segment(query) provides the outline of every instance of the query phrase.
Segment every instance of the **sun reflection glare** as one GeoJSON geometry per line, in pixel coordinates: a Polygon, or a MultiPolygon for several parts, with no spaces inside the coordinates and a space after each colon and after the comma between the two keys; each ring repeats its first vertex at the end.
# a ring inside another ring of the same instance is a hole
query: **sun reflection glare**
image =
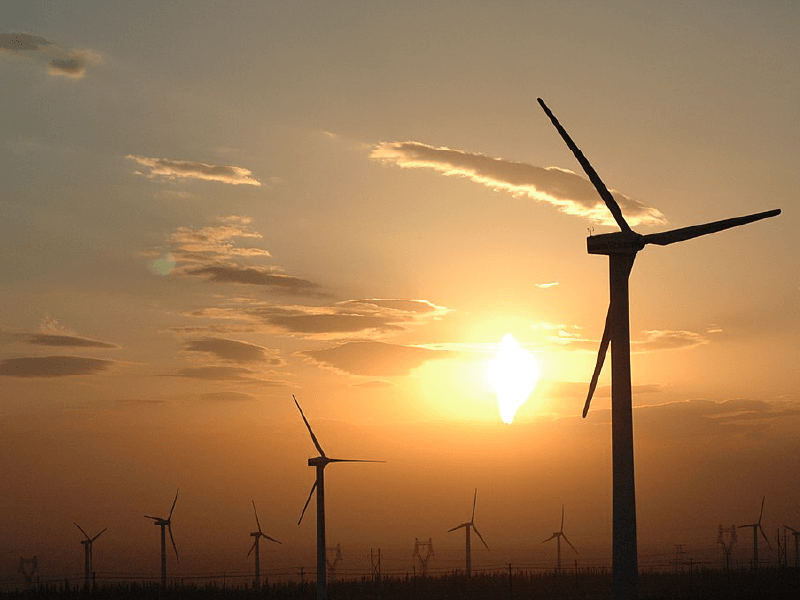
{"type": "Polygon", "coordinates": [[[519,344],[511,334],[506,334],[503,338],[499,347],[497,357],[489,363],[488,372],[488,379],[496,390],[501,417],[504,423],[511,424],[517,411],[527,400],[534,389],[539,378],[539,369],[536,361],[532,354],[522,349],[519,344]]]}

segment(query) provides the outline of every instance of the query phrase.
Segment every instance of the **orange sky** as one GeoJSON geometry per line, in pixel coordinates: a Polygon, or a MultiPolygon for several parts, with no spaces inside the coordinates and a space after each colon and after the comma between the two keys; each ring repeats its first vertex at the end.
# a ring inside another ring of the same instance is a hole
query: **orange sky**
{"type": "MultiPolygon", "coordinates": [[[[610,565],[611,527],[609,377],[605,371],[587,420],[580,417],[608,305],[608,261],[586,253],[586,235],[615,230],[610,215],[534,99],[542,96],[595,166],[636,231],[648,233],[777,208],[782,216],[678,245],[641,251],[630,279],[640,564],[672,560],[676,543],[698,557],[720,558],[717,527],[753,523],[765,495],[764,527],[771,539],[782,524],[800,527],[794,479],[798,471],[800,284],[791,233],[799,230],[796,213],[800,10],[792,3],[631,7],[626,3],[478,2],[406,5],[242,2],[230,11],[210,2],[129,5],[17,3],[0,34],[2,255],[0,270],[0,462],[4,479],[0,583],[17,582],[19,558],[37,555],[42,577],[78,577],[84,565],[77,522],[91,534],[109,527],[94,547],[97,572],[158,576],[158,531],[141,515],[165,513],[180,486],[173,529],[182,561],[170,562],[170,574],[248,573],[254,499],[264,531],[284,544],[263,549],[263,569],[313,570],[314,520],[296,524],[314,477],[306,462],[316,452],[291,398],[296,395],[329,456],[383,460],[387,463],[328,467],[328,542],[342,544],[343,569],[368,570],[368,549],[382,547],[385,569],[411,570],[414,539],[433,538],[440,569],[463,564],[463,534],[446,531],[468,519],[474,488],[478,489],[476,522],[492,552],[474,546],[475,569],[517,564],[553,567],[556,549],[540,543],[558,528],[561,506],[566,504],[566,531],[583,565],[610,565]],[[509,332],[536,359],[542,378],[512,424],[503,425],[486,367],[509,332]]],[[[751,538],[742,529],[736,560],[749,561],[751,538]]]]}

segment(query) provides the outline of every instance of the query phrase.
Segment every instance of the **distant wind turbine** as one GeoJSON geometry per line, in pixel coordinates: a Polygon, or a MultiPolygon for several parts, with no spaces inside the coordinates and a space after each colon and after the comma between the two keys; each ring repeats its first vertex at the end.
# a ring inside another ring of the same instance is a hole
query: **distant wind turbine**
{"type": "Polygon", "coordinates": [[[92,544],[101,534],[107,530],[107,528],[105,528],[93,537],[91,537],[74,521],[75,526],[82,532],[86,539],[80,541],[82,545],[84,545],[85,571],[85,586],[88,590],[90,586],[93,571],[92,556],[92,544]]]}
{"type": "Polygon", "coordinates": [[[329,463],[340,462],[368,462],[372,463],[385,461],[354,459],[344,459],[330,458],[326,455],[318,441],[298,402],[293,394],[293,399],[309,432],[313,443],[320,455],[316,457],[308,459],[308,465],[316,468],[316,478],[297,524],[302,522],[303,516],[316,490],[317,526],[317,568],[316,572],[317,582],[317,600],[327,600],[327,572],[325,526],[324,483],[324,469],[329,463]]]}
{"type": "Polygon", "coordinates": [[[800,568],[800,531],[786,525],[783,526],[792,532],[794,538],[795,550],[795,569],[800,568]]]}
{"type": "Polygon", "coordinates": [[[465,528],[466,552],[466,576],[467,578],[471,577],[471,541],[470,532],[473,529],[488,551],[490,549],[477,529],[474,523],[475,509],[476,505],[477,489],[475,489],[471,520],[448,530],[448,532],[451,532],[461,528],[465,528]]]}
{"type": "Polygon", "coordinates": [[[610,302],[601,343],[583,414],[586,416],[608,348],[610,343],[612,358],[612,442],[613,500],[612,594],[615,600],[638,598],[639,586],[637,546],[632,412],[628,282],[636,254],[648,244],[663,246],[728,229],[780,214],[779,209],[658,233],[644,235],[634,232],[626,221],[618,204],[589,162],[541,98],[538,102],[581,166],[620,228],[619,232],[588,236],[587,249],[590,254],[609,255],[610,302]]]}
{"type": "Polygon", "coordinates": [[[760,531],[771,550],[771,546],[767,537],[761,525],[765,499],[765,495],[762,499],[761,509],[758,521],[753,524],[740,525],[739,528],[749,527],[753,527],[753,568],[754,570],[758,569],[758,531],[760,531]]]}
{"type": "Polygon", "coordinates": [[[548,538],[542,541],[543,544],[555,538],[557,541],[557,573],[561,574],[561,538],[563,537],[564,541],[574,550],[576,554],[578,553],[577,549],[568,540],[564,532],[564,506],[562,503],[562,511],[561,526],[559,531],[555,532],[548,538]]]}
{"type": "Polygon", "coordinates": [[[249,551],[247,557],[255,551],[254,559],[255,561],[255,571],[254,590],[257,592],[260,588],[260,565],[259,542],[262,537],[276,543],[281,544],[281,542],[263,533],[261,529],[254,500],[252,502],[258,530],[249,534],[254,538],[254,542],[249,551]]]}
{"type": "Polygon", "coordinates": [[[155,525],[161,527],[161,581],[162,587],[166,587],[167,583],[167,568],[165,534],[165,528],[169,530],[169,535],[177,560],[179,561],[177,549],[171,529],[171,519],[177,500],[179,489],[178,487],[171,509],[166,519],[158,517],[145,515],[145,518],[152,519],[155,525]]]}

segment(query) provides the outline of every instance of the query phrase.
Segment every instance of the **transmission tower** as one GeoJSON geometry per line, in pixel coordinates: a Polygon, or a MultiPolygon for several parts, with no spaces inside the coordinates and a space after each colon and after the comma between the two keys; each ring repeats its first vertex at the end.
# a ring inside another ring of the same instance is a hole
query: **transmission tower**
{"type": "Polygon", "coordinates": [[[34,556],[32,559],[24,559],[20,556],[19,573],[24,576],[26,585],[32,585],[34,576],[38,576],[38,570],[37,557],[34,556]]]}
{"type": "Polygon", "coordinates": [[[730,563],[733,547],[737,540],[736,530],[736,526],[732,526],[728,529],[719,524],[717,543],[721,544],[723,549],[723,559],[726,570],[730,570],[730,563]]]}
{"type": "Polygon", "coordinates": [[[341,554],[340,544],[336,543],[338,544],[332,548],[330,547],[326,548],[326,560],[328,572],[328,577],[331,581],[334,579],[337,565],[342,558],[342,552],[341,554]],[[334,555],[332,560],[329,555],[331,553],[334,555]]]}
{"type": "Polygon", "coordinates": [[[429,559],[434,556],[434,551],[431,537],[426,541],[421,541],[415,537],[413,556],[417,558],[419,563],[421,576],[427,575],[428,565],[429,559]]]}
{"type": "Polygon", "coordinates": [[[370,558],[372,569],[372,573],[373,581],[377,582],[381,582],[381,552],[379,547],[376,555],[371,548],[370,554],[370,558]]]}

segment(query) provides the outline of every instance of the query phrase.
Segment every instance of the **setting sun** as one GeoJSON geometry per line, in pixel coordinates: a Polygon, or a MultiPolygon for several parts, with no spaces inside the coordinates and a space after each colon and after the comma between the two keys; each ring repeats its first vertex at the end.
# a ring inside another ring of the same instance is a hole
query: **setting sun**
{"type": "Polygon", "coordinates": [[[499,408],[503,422],[508,424],[512,422],[517,411],[527,400],[535,387],[539,377],[539,371],[537,363],[533,355],[521,348],[519,344],[511,334],[505,334],[498,350],[497,358],[489,362],[488,379],[496,390],[499,408]]]}

